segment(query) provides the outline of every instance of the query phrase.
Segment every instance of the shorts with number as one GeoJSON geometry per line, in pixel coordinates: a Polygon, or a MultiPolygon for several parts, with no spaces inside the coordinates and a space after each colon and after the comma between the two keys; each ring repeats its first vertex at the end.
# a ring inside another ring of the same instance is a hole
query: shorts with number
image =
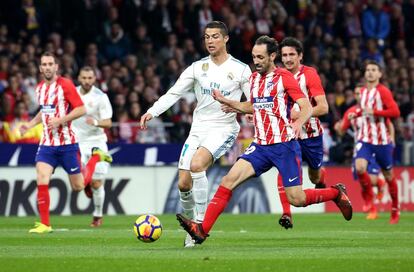
{"type": "Polygon", "coordinates": [[[392,144],[382,145],[375,145],[360,141],[355,145],[356,153],[356,159],[361,158],[365,159],[368,163],[373,156],[381,169],[390,170],[393,166],[393,150],[394,148],[392,144]]]}
{"type": "Polygon", "coordinates": [[[237,137],[239,130],[239,126],[216,127],[192,128],[189,135],[184,144],[180,154],[179,163],[178,168],[184,170],[190,170],[191,162],[194,155],[199,147],[203,147],[207,149],[211,154],[214,161],[218,159],[228,151],[233,145],[237,137]]]}
{"type": "Polygon", "coordinates": [[[65,145],[57,146],[53,146],[39,145],[35,158],[35,162],[42,162],[46,163],[50,165],[55,169],[57,166],[61,165],[64,169],[69,175],[77,174],[81,172],[80,152],[78,144],[74,144],[65,145]]]}
{"type": "Polygon", "coordinates": [[[298,140],[298,141],[301,148],[302,156],[303,161],[307,162],[308,166],[312,169],[320,169],[322,165],[324,152],[323,154],[323,142],[322,135],[319,136],[300,140],[298,140]]]}
{"type": "Polygon", "coordinates": [[[302,184],[301,153],[300,144],[295,140],[287,142],[279,143],[271,145],[260,145],[254,142],[246,149],[244,154],[241,155],[239,159],[243,159],[251,163],[254,169],[256,176],[259,176],[274,166],[277,168],[282,178],[284,187],[288,187],[297,186],[302,184]]]}
{"type": "MultiPolygon", "coordinates": [[[[367,170],[368,174],[373,175],[379,175],[381,169],[380,168],[380,167],[376,161],[374,156],[372,156],[372,157],[368,163],[367,170]]],[[[352,171],[354,180],[358,181],[358,176],[356,171],[355,158],[355,156],[352,161],[352,171]]]]}
{"type": "MultiPolygon", "coordinates": [[[[96,142],[79,142],[79,144],[81,155],[81,160],[83,165],[86,165],[89,160],[91,156],[92,150],[93,147],[97,147],[103,151],[108,153],[108,148],[106,142],[102,141],[98,141],[96,142]]],[[[109,163],[105,162],[98,162],[96,165],[95,170],[92,177],[95,180],[102,180],[108,172],[109,167],[109,163]]]]}

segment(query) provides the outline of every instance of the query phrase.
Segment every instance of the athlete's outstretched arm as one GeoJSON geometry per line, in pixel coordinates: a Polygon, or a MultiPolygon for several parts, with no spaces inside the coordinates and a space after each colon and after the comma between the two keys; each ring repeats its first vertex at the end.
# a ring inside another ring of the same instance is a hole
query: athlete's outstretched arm
{"type": "Polygon", "coordinates": [[[158,99],[150,109],[148,109],[147,113],[151,114],[151,118],[146,121],[148,121],[154,117],[157,117],[163,113],[173,105],[186,93],[194,88],[194,79],[195,81],[194,72],[194,63],[192,65],[186,68],[180,76],[174,85],[163,95],[158,99]]]}
{"type": "Polygon", "coordinates": [[[228,99],[223,96],[219,90],[213,90],[213,91],[212,95],[215,100],[219,102],[223,105],[222,110],[225,112],[232,112],[249,113],[253,113],[253,107],[250,101],[240,102],[241,101],[232,100],[228,99]],[[227,108],[228,106],[230,109],[227,108]],[[234,111],[232,110],[231,109],[234,109],[234,111]]]}
{"type": "Polygon", "coordinates": [[[140,123],[140,127],[143,129],[147,129],[147,122],[151,120],[153,117],[151,113],[148,112],[146,113],[145,114],[141,116],[140,123]]]}

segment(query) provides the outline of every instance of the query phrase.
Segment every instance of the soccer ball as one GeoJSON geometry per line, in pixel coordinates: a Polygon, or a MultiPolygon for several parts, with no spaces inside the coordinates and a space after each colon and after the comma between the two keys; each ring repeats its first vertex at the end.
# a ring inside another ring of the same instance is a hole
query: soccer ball
{"type": "Polygon", "coordinates": [[[142,215],[135,221],[134,228],[134,232],[137,238],[141,241],[148,243],[153,242],[160,238],[160,237],[162,233],[162,226],[160,221],[156,216],[152,215],[142,215]]]}

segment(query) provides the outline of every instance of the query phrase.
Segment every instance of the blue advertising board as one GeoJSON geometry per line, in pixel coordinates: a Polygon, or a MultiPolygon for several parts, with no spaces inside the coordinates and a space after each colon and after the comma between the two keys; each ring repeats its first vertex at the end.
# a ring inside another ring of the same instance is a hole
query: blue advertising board
{"type": "MultiPolygon", "coordinates": [[[[143,165],[147,166],[156,165],[175,165],[178,161],[179,156],[181,151],[182,145],[178,144],[109,144],[109,151],[112,155],[114,160],[112,165],[143,165]]],[[[38,145],[32,144],[10,144],[0,143],[0,166],[15,166],[34,165],[35,156],[37,151],[38,145]]]]}

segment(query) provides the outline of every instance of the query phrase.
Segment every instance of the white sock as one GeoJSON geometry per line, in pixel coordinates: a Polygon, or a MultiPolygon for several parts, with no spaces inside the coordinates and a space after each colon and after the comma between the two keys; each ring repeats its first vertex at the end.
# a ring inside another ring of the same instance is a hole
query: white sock
{"type": "Polygon", "coordinates": [[[195,204],[192,190],[185,192],[179,191],[180,197],[180,202],[183,209],[183,212],[186,216],[187,217],[191,219],[194,219],[194,210],[195,204]]]}
{"type": "Polygon", "coordinates": [[[103,208],[105,196],[105,193],[104,186],[101,186],[97,189],[92,188],[93,196],[94,209],[93,216],[96,217],[102,217],[103,215],[103,208]]]}
{"type": "Polygon", "coordinates": [[[193,183],[194,198],[195,204],[195,217],[196,221],[201,222],[205,219],[204,218],[207,206],[208,194],[208,182],[207,178],[206,173],[205,171],[201,172],[196,172],[198,173],[191,172],[193,183]]]}

